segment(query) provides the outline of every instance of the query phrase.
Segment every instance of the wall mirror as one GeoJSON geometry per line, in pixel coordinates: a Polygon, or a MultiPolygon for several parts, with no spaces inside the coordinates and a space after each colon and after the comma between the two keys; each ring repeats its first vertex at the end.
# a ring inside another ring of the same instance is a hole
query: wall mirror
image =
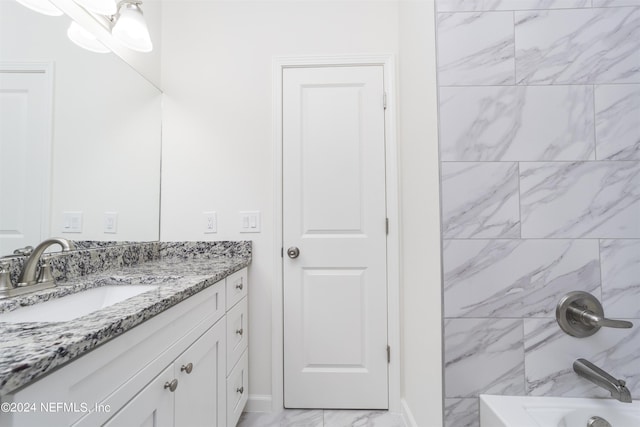
{"type": "Polygon", "coordinates": [[[14,249],[28,245],[34,246],[46,237],[59,236],[74,240],[127,241],[159,240],[160,159],[161,151],[161,91],[114,53],[99,54],[87,51],[71,43],[66,34],[71,21],[67,16],[45,16],[26,8],[13,0],[0,0],[0,256],[12,253],[14,249]]]}

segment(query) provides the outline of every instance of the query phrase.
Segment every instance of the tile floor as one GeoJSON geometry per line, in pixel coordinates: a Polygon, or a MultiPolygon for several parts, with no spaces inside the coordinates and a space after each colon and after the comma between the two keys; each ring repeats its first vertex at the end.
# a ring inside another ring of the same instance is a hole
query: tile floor
{"type": "Polygon", "coordinates": [[[340,410],[285,410],[279,414],[263,413],[243,413],[237,427],[405,427],[400,415],[391,413],[385,411],[340,410]]]}

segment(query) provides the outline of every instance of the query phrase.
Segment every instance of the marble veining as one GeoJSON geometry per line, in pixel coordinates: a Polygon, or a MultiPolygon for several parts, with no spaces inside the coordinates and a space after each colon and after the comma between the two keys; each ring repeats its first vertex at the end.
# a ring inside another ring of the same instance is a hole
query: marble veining
{"type": "Polygon", "coordinates": [[[583,341],[562,334],[554,319],[555,304],[564,293],[575,290],[589,291],[602,300],[606,314],[613,318],[640,319],[637,301],[640,290],[640,87],[640,0],[436,0],[438,93],[443,255],[445,335],[445,427],[479,427],[477,393],[486,393],[607,397],[606,393],[574,374],[570,365],[580,356],[602,365],[614,375],[626,379],[639,395],[640,366],[637,362],[640,322],[631,330],[604,330],[583,341]]]}
{"type": "Polygon", "coordinates": [[[600,249],[602,269],[602,302],[606,315],[613,318],[640,318],[640,306],[639,302],[640,288],[640,239],[623,239],[617,240],[605,239],[600,241],[600,249]]]}
{"type": "MultiPolygon", "coordinates": [[[[519,10],[542,9],[551,9],[574,8],[591,7],[591,0],[436,0],[437,8],[439,12],[485,11],[494,10],[519,10]]],[[[596,1],[619,1],[633,2],[639,0],[593,0],[596,1]]]]}
{"type": "Polygon", "coordinates": [[[518,87],[514,86],[492,87],[445,87],[440,89],[441,133],[440,144],[442,161],[498,161],[577,160],[594,160],[595,143],[593,99],[593,90],[591,86],[574,85],[566,86],[518,87]]]}
{"type": "Polygon", "coordinates": [[[277,414],[265,413],[243,413],[238,423],[238,427],[404,427],[401,416],[387,411],[353,410],[299,410],[287,409],[277,414]]]}
{"type": "Polygon", "coordinates": [[[444,238],[516,238],[520,236],[519,193],[518,181],[519,176],[517,163],[461,162],[446,162],[441,164],[442,200],[442,233],[444,238]]]}
{"type": "Polygon", "coordinates": [[[525,317],[551,317],[557,303],[563,294],[573,290],[583,290],[589,292],[599,289],[600,281],[598,242],[594,240],[452,240],[444,242],[443,259],[445,317],[481,317],[502,318],[525,317]]]}
{"type": "Polygon", "coordinates": [[[516,66],[516,84],[540,85],[548,84],[640,83],[640,8],[628,7],[561,10],[526,12],[515,12],[516,66]]]}
{"type": "Polygon", "coordinates": [[[640,161],[599,161],[566,163],[562,162],[546,163],[524,163],[520,165],[521,217],[522,222],[521,227],[523,238],[640,238],[640,161]]]}
{"type": "Polygon", "coordinates": [[[597,158],[607,160],[640,160],[640,85],[600,85],[595,88],[595,115],[597,147],[597,158]]]}
{"type": "MultiPolygon", "coordinates": [[[[122,265],[95,273],[80,274],[94,269],[83,266],[83,262],[94,263],[102,268],[105,264],[104,251],[110,248],[98,248],[89,250],[97,253],[86,255],[83,250],[66,254],[76,260],[61,265],[72,265],[80,258],[79,269],[72,268],[65,272],[67,278],[55,288],[0,301],[0,312],[14,310],[21,306],[34,304],[89,288],[115,284],[156,284],[158,288],[89,314],[67,322],[0,323],[0,333],[3,339],[0,345],[0,395],[5,394],[38,378],[55,368],[76,358],[99,345],[115,337],[248,265],[251,261],[251,242],[223,243],[213,242],[207,244],[214,248],[222,244],[232,256],[206,257],[165,256],[165,258],[129,264],[127,251],[137,260],[145,251],[143,247],[139,252],[132,244],[123,250],[122,265]]],[[[187,243],[181,247],[199,256],[203,243],[187,243]]]]}
{"type": "Polygon", "coordinates": [[[514,71],[514,33],[512,12],[495,12],[493,13],[466,13],[438,14],[437,21],[438,43],[438,74],[441,85],[468,85],[513,84],[515,80],[514,71]]]}
{"type": "Polygon", "coordinates": [[[524,395],[523,334],[522,319],[447,319],[444,324],[445,341],[444,345],[445,397],[451,398],[477,397],[478,393],[516,395],[524,395]]]}
{"type": "Polygon", "coordinates": [[[404,427],[402,420],[398,415],[391,414],[386,411],[348,410],[324,410],[324,423],[323,427],[404,427]]]}
{"type": "Polygon", "coordinates": [[[637,362],[637,343],[640,338],[639,319],[632,319],[637,327],[630,329],[610,329],[602,330],[588,338],[574,338],[562,332],[554,319],[524,319],[525,360],[527,393],[536,396],[546,395],[572,397],[595,397],[610,398],[610,394],[605,390],[580,377],[573,372],[572,365],[577,358],[585,358],[616,377],[626,381],[634,399],[640,398],[640,366],[637,362]]]}
{"type": "Polygon", "coordinates": [[[243,413],[240,418],[237,427],[323,427],[323,410],[285,410],[277,414],[267,413],[243,413]]]}
{"type": "Polygon", "coordinates": [[[479,418],[479,403],[477,398],[448,398],[444,400],[444,427],[480,427],[479,418]]]}
{"type": "Polygon", "coordinates": [[[613,7],[634,6],[640,6],[640,0],[592,0],[593,3],[593,7],[613,7]]]}

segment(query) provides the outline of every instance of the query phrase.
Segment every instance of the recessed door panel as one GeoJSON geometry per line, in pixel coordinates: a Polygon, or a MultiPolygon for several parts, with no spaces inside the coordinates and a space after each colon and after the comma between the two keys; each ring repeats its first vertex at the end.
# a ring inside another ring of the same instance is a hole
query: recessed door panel
{"type": "Polygon", "coordinates": [[[315,369],[336,371],[365,368],[365,360],[366,348],[364,344],[364,338],[366,334],[366,325],[365,318],[368,314],[366,304],[365,269],[346,270],[342,269],[320,269],[318,270],[304,270],[303,275],[303,331],[305,355],[305,372],[311,372],[315,369]]]}
{"type": "Polygon", "coordinates": [[[301,110],[302,133],[300,137],[302,160],[302,176],[303,230],[305,234],[362,233],[362,169],[360,164],[362,147],[362,106],[363,84],[308,85],[301,88],[301,110]]]}

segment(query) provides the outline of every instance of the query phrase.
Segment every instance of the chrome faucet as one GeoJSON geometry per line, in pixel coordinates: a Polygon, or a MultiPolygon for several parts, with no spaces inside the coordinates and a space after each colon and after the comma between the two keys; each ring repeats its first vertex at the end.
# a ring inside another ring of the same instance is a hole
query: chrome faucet
{"type": "Polygon", "coordinates": [[[632,402],[630,391],[626,386],[625,381],[617,379],[612,376],[600,368],[585,359],[577,359],[573,364],[574,371],[580,376],[605,389],[611,393],[611,397],[621,402],[630,403],[632,402]]]}
{"type": "Polygon", "coordinates": [[[16,286],[11,281],[10,275],[5,264],[0,264],[0,299],[25,294],[53,287],[55,286],[55,281],[51,271],[51,265],[47,262],[43,263],[38,273],[38,268],[42,256],[46,249],[52,245],[57,244],[61,246],[63,252],[73,249],[72,243],[65,239],[61,238],[50,238],[39,244],[33,251],[25,262],[16,286]]]}
{"type": "Polygon", "coordinates": [[[61,238],[51,238],[44,241],[37,246],[25,262],[24,266],[19,278],[17,286],[26,286],[33,285],[37,283],[46,283],[53,282],[53,277],[51,276],[48,264],[42,266],[39,277],[36,276],[40,262],[40,259],[45,250],[52,245],[57,244],[61,246],[63,252],[71,250],[73,245],[68,240],[61,238]]]}

